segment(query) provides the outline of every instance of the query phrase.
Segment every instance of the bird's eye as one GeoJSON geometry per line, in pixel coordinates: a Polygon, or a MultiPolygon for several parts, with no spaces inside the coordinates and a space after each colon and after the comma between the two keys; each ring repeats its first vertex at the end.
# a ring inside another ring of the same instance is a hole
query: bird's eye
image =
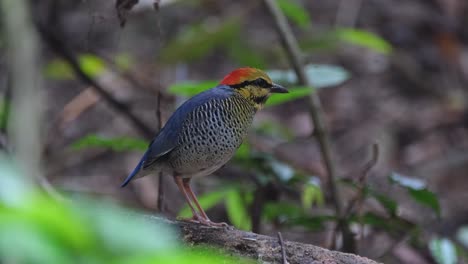
{"type": "Polygon", "coordinates": [[[267,88],[271,86],[266,80],[262,78],[259,78],[254,81],[255,85],[260,87],[267,88]]]}

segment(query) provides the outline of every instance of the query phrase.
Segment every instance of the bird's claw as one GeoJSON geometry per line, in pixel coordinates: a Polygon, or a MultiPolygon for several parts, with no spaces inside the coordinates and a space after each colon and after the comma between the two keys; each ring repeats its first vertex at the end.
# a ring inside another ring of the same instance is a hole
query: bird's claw
{"type": "Polygon", "coordinates": [[[216,222],[212,222],[211,220],[203,218],[199,216],[194,216],[191,218],[179,219],[182,221],[183,221],[200,224],[211,227],[215,227],[217,228],[222,227],[227,228],[225,227],[230,227],[227,223],[223,222],[218,223],[216,222]]]}

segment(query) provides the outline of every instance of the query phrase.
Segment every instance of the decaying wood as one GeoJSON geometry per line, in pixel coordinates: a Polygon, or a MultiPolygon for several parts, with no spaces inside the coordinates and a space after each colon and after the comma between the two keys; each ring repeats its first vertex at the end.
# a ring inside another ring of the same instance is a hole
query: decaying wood
{"type": "MultiPolygon", "coordinates": [[[[239,230],[230,227],[224,228],[214,228],[183,221],[172,221],[162,218],[154,216],[148,216],[155,221],[162,221],[178,228],[182,239],[189,245],[206,245],[218,248],[222,251],[228,252],[237,255],[254,259],[261,263],[282,263],[283,259],[280,242],[277,237],[272,237],[239,230]]],[[[287,259],[290,264],[313,264],[317,263],[324,264],[376,264],[377,262],[357,255],[328,250],[313,245],[289,241],[284,240],[284,248],[286,253],[287,259]]]]}

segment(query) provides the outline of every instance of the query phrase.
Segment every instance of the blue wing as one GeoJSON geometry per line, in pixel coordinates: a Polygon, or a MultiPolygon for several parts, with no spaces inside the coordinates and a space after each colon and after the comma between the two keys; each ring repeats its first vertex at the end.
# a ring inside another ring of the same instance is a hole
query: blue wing
{"type": "Polygon", "coordinates": [[[141,170],[149,167],[162,157],[170,153],[177,145],[179,134],[188,115],[198,107],[211,100],[222,99],[226,98],[232,95],[233,91],[230,87],[221,85],[203,92],[191,98],[181,105],[173,114],[158,134],[152,141],[149,146],[149,147],[136,167],[133,171],[122,184],[121,187],[126,186],[141,170]]]}

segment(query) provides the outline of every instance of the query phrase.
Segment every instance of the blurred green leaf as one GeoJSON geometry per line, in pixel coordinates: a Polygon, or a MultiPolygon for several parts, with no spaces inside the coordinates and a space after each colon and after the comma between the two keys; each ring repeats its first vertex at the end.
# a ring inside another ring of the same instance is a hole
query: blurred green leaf
{"type": "Polygon", "coordinates": [[[168,92],[175,95],[183,96],[187,97],[191,97],[199,93],[216,86],[220,83],[219,82],[213,81],[203,81],[199,82],[182,82],[171,85],[168,89],[168,92]]]}
{"type": "MultiPolygon", "coordinates": [[[[350,75],[345,69],[339,66],[320,64],[309,64],[304,67],[305,72],[309,79],[312,85],[315,89],[319,89],[338,85],[349,79],[350,75]]],[[[296,74],[293,70],[267,70],[266,72],[271,78],[275,82],[285,84],[286,86],[291,85],[295,85],[298,81],[296,74]]],[[[292,89],[288,90],[291,92],[292,89]]]]}
{"type": "Polygon", "coordinates": [[[78,57],[78,60],[81,68],[88,76],[95,77],[103,73],[105,69],[106,68],[105,63],[102,59],[94,55],[90,54],[83,54],[78,57]]]}
{"type": "Polygon", "coordinates": [[[432,255],[438,264],[454,264],[458,263],[458,257],[456,249],[454,244],[450,239],[444,238],[434,238],[430,240],[429,244],[429,248],[432,255]]]}
{"type": "Polygon", "coordinates": [[[436,195],[432,192],[426,189],[417,190],[413,189],[408,189],[409,193],[412,198],[417,202],[430,208],[435,211],[435,212],[439,218],[440,216],[440,207],[439,202],[436,195]]]}
{"type": "Polygon", "coordinates": [[[250,156],[251,147],[250,146],[247,142],[243,142],[239,148],[237,150],[235,154],[234,159],[239,160],[241,160],[248,159],[250,156]]]}
{"type": "Polygon", "coordinates": [[[324,203],[324,196],[319,184],[316,180],[311,180],[304,185],[304,188],[301,197],[302,205],[305,210],[310,209],[314,203],[318,205],[323,205],[324,203]]]}
{"type": "Polygon", "coordinates": [[[233,224],[235,226],[240,229],[245,230],[251,230],[251,220],[249,216],[247,204],[245,202],[241,193],[241,190],[236,188],[237,189],[231,189],[227,194],[226,201],[226,208],[229,219],[233,224]]]}
{"type": "Polygon", "coordinates": [[[343,28],[336,30],[335,34],[339,40],[352,44],[365,47],[380,53],[387,54],[391,53],[392,47],[387,41],[375,34],[368,31],[351,28],[343,28]]]}
{"type": "MultiPolygon", "coordinates": [[[[69,64],[65,61],[61,59],[53,59],[45,66],[44,73],[47,78],[58,80],[67,80],[74,79],[75,75],[73,70],[69,64]]],[[[95,77],[103,73],[106,67],[105,62],[100,58],[94,55],[90,54],[82,54],[78,56],[78,62],[80,66],[84,73],[91,77],[95,77]]]]}
{"type": "Polygon", "coordinates": [[[191,61],[201,58],[214,51],[219,47],[223,47],[230,44],[230,43],[238,38],[240,26],[238,21],[231,20],[223,23],[213,23],[210,21],[204,24],[200,24],[191,26],[185,30],[180,34],[165,47],[161,53],[161,60],[167,63],[175,63],[181,61],[188,62],[186,61],[191,61]]]}
{"type": "Polygon", "coordinates": [[[47,78],[58,80],[69,80],[74,78],[74,73],[71,67],[68,63],[61,59],[53,59],[45,66],[44,73],[47,78]]]}
{"type": "Polygon", "coordinates": [[[376,198],[376,199],[387,211],[391,216],[395,216],[397,215],[397,211],[398,205],[396,201],[384,195],[376,193],[377,192],[372,192],[372,196],[376,198]]]}
{"type": "Polygon", "coordinates": [[[229,54],[230,58],[235,62],[240,65],[249,65],[250,67],[261,68],[259,69],[265,68],[266,64],[265,57],[263,54],[264,51],[255,47],[251,47],[248,43],[241,38],[237,38],[228,43],[227,47],[229,54]]]}
{"type": "Polygon", "coordinates": [[[75,150],[79,150],[87,148],[97,147],[104,148],[108,148],[116,151],[139,150],[143,151],[147,149],[148,145],[146,141],[139,139],[127,137],[123,137],[107,138],[94,134],[90,134],[80,139],[72,144],[72,148],[75,150]]]}
{"type": "Polygon", "coordinates": [[[291,226],[300,226],[308,229],[313,231],[322,230],[325,228],[325,223],[331,221],[336,221],[336,217],[334,216],[323,215],[321,216],[308,216],[304,217],[292,218],[287,221],[287,224],[291,226]]]}
{"type": "Polygon", "coordinates": [[[289,88],[289,93],[285,94],[272,95],[268,100],[265,105],[267,107],[274,106],[288,102],[301,98],[305,97],[309,95],[313,92],[313,88],[301,87],[296,87],[292,88],[289,88]]]}
{"type": "Polygon", "coordinates": [[[4,97],[1,101],[0,99],[0,129],[5,130],[7,127],[9,121],[10,109],[10,102],[6,101],[6,100],[4,97]]]}
{"type": "Polygon", "coordinates": [[[436,213],[439,218],[440,216],[440,207],[439,202],[436,195],[432,192],[427,189],[426,184],[423,180],[416,178],[405,176],[395,172],[392,172],[388,179],[391,183],[396,184],[402,187],[406,188],[411,197],[417,202],[430,208],[436,213]]]}
{"type": "Polygon", "coordinates": [[[285,202],[269,202],[265,204],[265,206],[261,216],[267,220],[272,221],[277,218],[283,222],[289,220],[289,219],[305,217],[307,216],[299,205],[285,202]]]}
{"type": "Polygon", "coordinates": [[[287,17],[300,26],[304,27],[311,24],[311,19],[305,8],[299,5],[300,4],[295,1],[289,0],[277,0],[278,5],[281,10],[285,15],[287,17]]]}
{"type": "Polygon", "coordinates": [[[127,71],[131,68],[134,63],[133,59],[132,58],[129,54],[125,53],[121,53],[121,54],[116,55],[115,60],[114,58],[115,63],[120,70],[123,71],[127,71]]]}
{"type": "MultiPolygon", "coordinates": [[[[230,189],[226,189],[208,192],[198,196],[198,199],[201,206],[205,211],[210,209],[216,205],[220,203],[226,198],[227,194],[230,189]]],[[[188,218],[192,216],[192,212],[189,206],[185,205],[179,213],[178,215],[179,217],[188,218]]]]}

